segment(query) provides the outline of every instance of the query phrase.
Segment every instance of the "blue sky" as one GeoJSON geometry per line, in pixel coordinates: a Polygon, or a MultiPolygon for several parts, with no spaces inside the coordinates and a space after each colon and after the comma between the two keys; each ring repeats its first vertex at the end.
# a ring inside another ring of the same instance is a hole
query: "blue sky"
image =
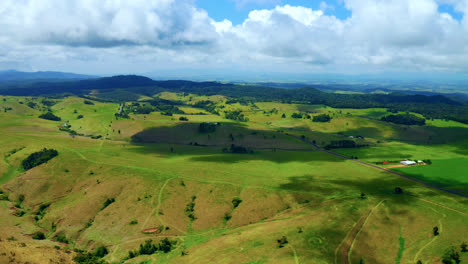
{"type": "Polygon", "coordinates": [[[271,9],[278,5],[287,5],[308,7],[315,10],[320,8],[320,3],[324,2],[334,8],[332,9],[326,9],[325,14],[337,16],[337,18],[344,19],[351,15],[350,11],[345,8],[343,2],[339,0],[324,1],[320,0],[271,0],[257,1],[253,0],[249,1],[247,0],[245,4],[239,4],[234,0],[196,0],[197,7],[202,8],[207,11],[212,18],[218,21],[226,19],[230,20],[234,24],[240,24],[247,18],[250,11],[260,9],[271,9]]]}
{"type": "MultiPolygon", "coordinates": [[[[341,19],[346,19],[351,15],[351,11],[345,8],[343,0],[329,0],[325,1],[321,0],[249,0],[242,1],[230,0],[196,0],[197,7],[204,9],[209,13],[209,16],[218,21],[226,19],[230,20],[234,25],[243,23],[242,22],[247,18],[250,11],[260,9],[271,9],[278,5],[287,5],[308,7],[316,10],[321,8],[321,2],[325,3],[331,8],[326,8],[324,11],[326,15],[331,15],[341,19]],[[239,4],[239,2],[247,2],[245,3],[239,4]]],[[[449,13],[455,19],[460,21],[463,17],[463,13],[455,11],[454,5],[441,3],[439,6],[439,12],[449,13]]]]}

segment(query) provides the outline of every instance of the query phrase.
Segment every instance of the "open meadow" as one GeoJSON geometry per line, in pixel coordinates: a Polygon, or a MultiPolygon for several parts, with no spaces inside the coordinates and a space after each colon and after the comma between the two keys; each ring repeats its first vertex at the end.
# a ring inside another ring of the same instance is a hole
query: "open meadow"
{"type": "Polygon", "coordinates": [[[166,92],[123,104],[123,114],[118,114],[121,103],[72,96],[54,99],[6,96],[0,97],[0,178],[0,263],[76,263],[78,256],[92,258],[104,247],[107,252],[98,260],[110,263],[227,263],[259,264],[264,263],[356,263],[414,263],[440,263],[456,251],[462,263],[468,262],[468,252],[461,252],[461,245],[468,240],[468,125],[453,121],[429,120],[425,126],[398,125],[379,120],[388,113],[384,108],[360,109],[341,109],[324,106],[273,102],[233,102],[226,97],[166,92]],[[57,150],[59,155],[31,169],[25,170],[22,163],[29,155],[45,148],[57,150]],[[356,162],[360,161],[396,171],[434,186],[455,190],[456,195],[356,162]],[[391,164],[379,164],[386,161],[397,162],[406,159],[431,161],[431,165],[391,168],[391,164]],[[331,151],[352,158],[347,160],[323,150],[345,140],[355,142],[352,148],[331,147],[331,151]],[[166,245],[151,253],[142,249],[147,240],[166,245]],[[62,120],[56,121],[37,118],[47,109],[62,120]],[[314,122],[314,117],[326,114],[332,118],[327,122],[314,122]],[[36,239],[39,231],[45,238],[36,239]],[[148,100],[159,100],[153,106],[148,100]]]}

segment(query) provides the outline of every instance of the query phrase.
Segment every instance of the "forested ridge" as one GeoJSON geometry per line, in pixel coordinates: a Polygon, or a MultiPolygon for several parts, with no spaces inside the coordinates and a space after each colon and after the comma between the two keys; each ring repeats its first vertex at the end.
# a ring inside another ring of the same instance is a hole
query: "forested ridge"
{"type": "Polygon", "coordinates": [[[76,95],[87,96],[91,91],[99,90],[99,94],[95,95],[96,98],[113,101],[134,101],[140,95],[152,96],[163,91],[190,93],[200,95],[222,95],[254,102],[263,101],[277,101],[287,103],[321,104],[337,108],[388,108],[398,111],[404,111],[420,113],[426,118],[433,118],[453,120],[468,124],[468,104],[455,101],[442,95],[410,95],[401,93],[381,94],[345,94],[327,93],[311,87],[306,87],[295,89],[287,89],[258,86],[240,85],[215,82],[197,82],[176,80],[162,81],[155,81],[145,77],[131,75],[133,76],[119,76],[77,81],[26,84],[22,85],[6,85],[0,86],[0,94],[19,96],[37,96],[41,95],[54,96],[76,95]]]}

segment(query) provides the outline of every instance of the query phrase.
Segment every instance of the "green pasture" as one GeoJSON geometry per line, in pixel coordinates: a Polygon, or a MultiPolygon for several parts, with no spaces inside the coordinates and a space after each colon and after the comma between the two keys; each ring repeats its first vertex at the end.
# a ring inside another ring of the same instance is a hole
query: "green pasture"
{"type": "MultiPolygon", "coordinates": [[[[14,110],[0,113],[0,181],[2,190],[8,190],[12,202],[1,202],[0,215],[9,215],[16,228],[26,234],[45,229],[49,240],[59,232],[64,232],[71,241],[67,247],[92,251],[96,246],[105,245],[111,253],[104,259],[113,263],[121,263],[129,253],[150,237],[156,242],[163,237],[177,240],[177,245],[171,253],[137,257],[125,263],[208,263],[214,255],[218,263],[343,263],[343,250],[349,243],[348,258],[354,263],[414,263],[418,260],[428,263],[439,258],[450,246],[457,246],[468,236],[466,199],[432,189],[391,174],[319,151],[312,146],[285,134],[302,136],[320,145],[361,135],[369,147],[332,150],[371,163],[389,160],[416,159],[431,159],[433,165],[395,169],[432,184],[466,191],[468,187],[466,125],[439,120],[429,121],[426,127],[408,127],[389,124],[376,120],[387,113],[385,109],[337,109],[316,105],[299,105],[268,102],[253,105],[225,104],[226,97],[161,93],[160,98],[185,102],[180,108],[188,114],[168,116],[156,112],[146,115],[130,115],[129,119],[114,118],[119,105],[115,103],[84,104],[82,98],[70,97],[58,100],[51,110],[63,119],[60,123],[36,118],[45,109],[32,109],[18,102],[24,98],[7,97],[5,103],[14,110]],[[193,103],[202,100],[213,100],[226,111],[242,110],[250,122],[236,122],[214,114],[195,115],[205,110],[192,107],[193,103]],[[20,169],[21,161],[30,154],[45,147],[58,150],[59,156],[40,166],[25,172],[20,169]],[[330,123],[315,123],[308,119],[292,119],[291,113],[306,112],[313,116],[325,112],[334,117],[330,123]],[[13,218],[9,210],[21,193],[26,197],[23,207],[26,216],[13,218]],[[221,149],[231,144],[245,145],[254,150],[248,154],[225,153],[221,149]],[[88,135],[103,135],[101,139],[79,136],[73,137],[57,128],[68,120],[72,130],[88,135]],[[200,122],[221,122],[215,133],[201,134],[197,129],[200,122]],[[44,217],[34,222],[34,213],[41,203],[51,203],[44,217]],[[144,235],[142,230],[161,226],[169,227],[159,235],[144,235]],[[187,217],[186,208],[195,195],[195,220],[187,217]],[[430,235],[434,226],[440,226],[440,235],[437,239],[430,235]],[[280,249],[277,242],[283,236],[287,236],[288,244],[280,249]],[[235,196],[243,201],[234,209],[232,201],[235,196]],[[103,209],[103,203],[110,197],[116,201],[103,209]],[[403,188],[404,194],[394,194],[395,187],[403,188]],[[142,135],[144,140],[134,141],[135,135],[142,135]],[[278,110],[277,114],[264,113],[274,108],[278,110]],[[179,121],[179,116],[186,116],[190,121],[179,121]],[[129,225],[134,219],[138,224],[129,225]]],[[[0,231],[24,239],[31,239],[8,229],[0,231]]]]}

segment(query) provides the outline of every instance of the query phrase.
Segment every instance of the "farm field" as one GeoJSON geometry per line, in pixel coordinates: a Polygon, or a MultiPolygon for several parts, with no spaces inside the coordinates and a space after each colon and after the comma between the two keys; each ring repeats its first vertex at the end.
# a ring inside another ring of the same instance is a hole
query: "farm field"
{"type": "Polygon", "coordinates": [[[468,254],[459,250],[468,237],[468,198],[462,196],[468,194],[468,125],[452,121],[428,120],[425,126],[398,125],[379,120],[388,113],[386,108],[357,109],[335,108],[326,106],[275,102],[247,102],[231,100],[227,96],[164,92],[133,101],[113,102],[74,96],[55,98],[0,96],[0,111],[0,263],[77,263],[77,256],[89,257],[102,247],[108,252],[98,260],[111,263],[390,263],[441,263],[454,250],[459,251],[461,263],[468,262],[468,254]],[[391,169],[429,184],[457,191],[462,195],[451,194],[357,162],[374,163],[405,160],[431,160],[432,165],[391,169]],[[26,170],[22,162],[31,154],[45,148],[57,150],[58,155],[47,162],[26,170]],[[135,254],[148,239],[153,243],[170,243],[170,251],[158,250],[149,254],[135,254]],[[351,148],[332,148],[328,150],[354,159],[346,159],[327,153],[322,149],[346,140],[357,145],[351,148]],[[62,120],[54,121],[37,118],[48,110],[62,120]],[[313,122],[314,117],[325,114],[332,118],[327,122],[313,122]],[[38,232],[43,232],[45,239],[33,239],[38,232]],[[122,103],[124,116],[117,114],[122,103]]]}

